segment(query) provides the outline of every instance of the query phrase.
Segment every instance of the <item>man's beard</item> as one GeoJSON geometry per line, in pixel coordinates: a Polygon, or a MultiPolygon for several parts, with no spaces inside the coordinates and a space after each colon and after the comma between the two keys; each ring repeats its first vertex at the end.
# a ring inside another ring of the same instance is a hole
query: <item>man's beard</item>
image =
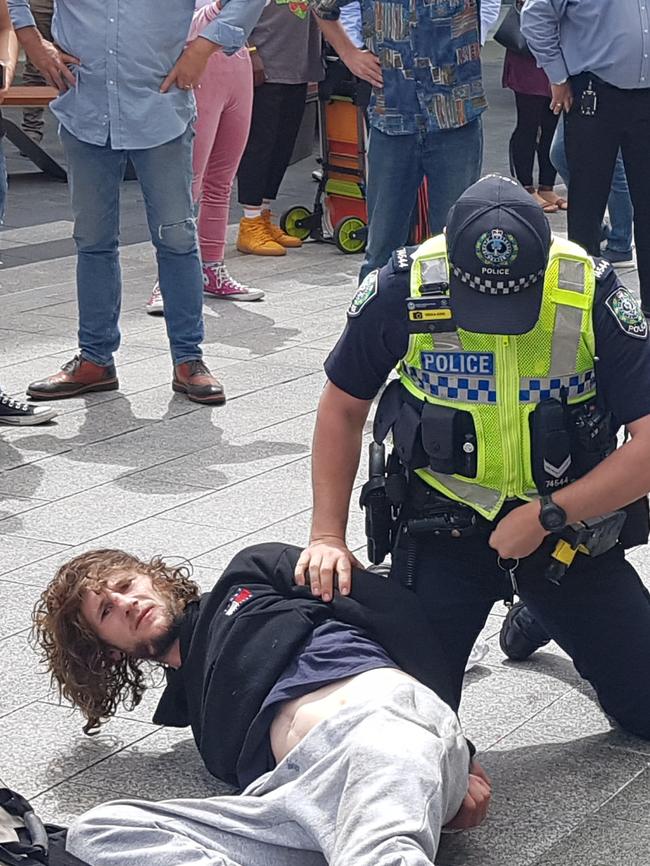
{"type": "Polygon", "coordinates": [[[160,661],[168,652],[179,636],[180,632],[180,627],[185,615],[184,611],[173,611],[169,608],[167,612],[169,620],[167,627],[162,633],[155,637],[138,645],[131,655],[138,659],[152,661],[160,661]]]}

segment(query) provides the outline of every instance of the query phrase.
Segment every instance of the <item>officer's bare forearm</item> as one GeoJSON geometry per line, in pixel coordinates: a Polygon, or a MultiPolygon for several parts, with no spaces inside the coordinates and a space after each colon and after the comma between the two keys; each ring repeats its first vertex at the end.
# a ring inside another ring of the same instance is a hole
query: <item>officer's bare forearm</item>
{"type": "Polygon", "coordinates": [[[598,516],[623,507],[645,495],[650,491],[650,415],[627,425],[632,438],[613,453],[584,477],[553,494],[553,498],[566,512],[568,522],[574,522],[598,516]]]}
{"type": "Polygon", "coordinates": [[[328,381],[319,404],[313,444],[312,472],[313,486],[313,513],[311,539],[330,537],[344,539],[345,535],[352,488],[359,463],[363,429],[372,402],[353,398],[328,381]]]}

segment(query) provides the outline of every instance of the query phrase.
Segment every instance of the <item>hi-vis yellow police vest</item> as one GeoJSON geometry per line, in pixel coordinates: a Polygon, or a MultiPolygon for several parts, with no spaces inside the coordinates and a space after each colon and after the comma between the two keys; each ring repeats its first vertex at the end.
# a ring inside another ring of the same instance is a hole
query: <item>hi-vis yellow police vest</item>
{"type": "MultiPolygon", "coordinates": [[[[539,320],[530,332],[517,336],[488,335],[460,330],[435,334],[411,334],[407,353],[397,368],[403,387],[420,400],[469,412],[476,430],[477,456],[476,476],[447,475],[427,469],[416,469],[417,474],[428,484],[451,499],[465,503],[487,518],[494,518],[506,498],[533,499],[537,494],[531,467],[530,415],[540,401],[550,398],[564,399],[570,404],[580,403],[595,395],[594,340],[592,317],[595,281],[593,262],[576,244],[554,238],[545,277],[539,320]]],[[[410,297],[419,298],[423,284],[448,282],[448,265],[444,235],[425,241],[414,254],[411,272],[410,297]]]]}

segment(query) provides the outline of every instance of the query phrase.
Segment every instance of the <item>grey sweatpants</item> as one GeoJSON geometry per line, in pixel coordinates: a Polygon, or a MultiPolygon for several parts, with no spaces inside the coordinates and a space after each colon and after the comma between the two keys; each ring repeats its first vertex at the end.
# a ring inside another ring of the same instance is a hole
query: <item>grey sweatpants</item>
{"type": "Polygon", "coordinates": [[[371,702],[349,704],[319,724],[271,771],[252,783],[241,795],[153,802],[130,800],[109,802],[86,813],[69,829],[68,851],[95,866],[290,866],[432,866],[442,826],[456,814],[467,790],[469,753],[456,716],[434,693],[418,683],[406,681],[392,686],[371,702]]]}

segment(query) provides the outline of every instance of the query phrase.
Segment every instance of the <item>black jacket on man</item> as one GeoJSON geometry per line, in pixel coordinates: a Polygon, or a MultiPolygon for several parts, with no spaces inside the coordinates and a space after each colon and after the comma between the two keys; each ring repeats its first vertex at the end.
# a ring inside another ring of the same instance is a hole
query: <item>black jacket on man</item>
{"type": "Polygon", "coordinates": [[[234,557],[213,590],[188,606],[180,631],[181,668],[168,671],[168,683],[154,715],[154,723],[180,727],[190,724],[204,764],[212,774],[235,785],[243,785],[237,768],[257,749],[269,730],[252,725],[267,694],[316,626],[331,618],[360,628],[384,648],[398,666],[425,684],[456,710],[454,694],[448,681],[446,658],[415,595],[399,585],[368,571],[354,572],[350,597],[337,593],[330,604],[312,596],[309,589],[293,584],[294,569],[300,549],[275,542],[247,548],[234,557]]]}

